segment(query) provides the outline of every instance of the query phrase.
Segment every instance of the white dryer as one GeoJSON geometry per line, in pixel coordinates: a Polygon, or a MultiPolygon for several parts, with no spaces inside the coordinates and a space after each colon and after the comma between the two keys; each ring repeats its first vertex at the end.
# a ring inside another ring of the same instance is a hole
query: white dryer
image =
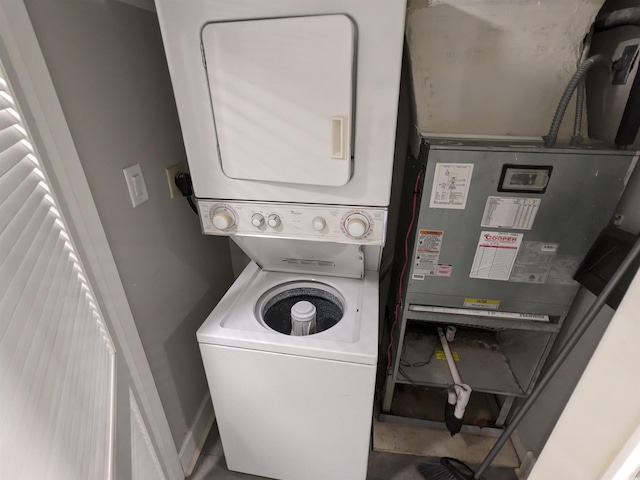
{"type": "Polygon", "coordinates": [[[350,205],[387,206],[389,202],[404,32],[405,0],[156,0],[156,4],[196,197],[204,199],[230,199],[350,205]]]}

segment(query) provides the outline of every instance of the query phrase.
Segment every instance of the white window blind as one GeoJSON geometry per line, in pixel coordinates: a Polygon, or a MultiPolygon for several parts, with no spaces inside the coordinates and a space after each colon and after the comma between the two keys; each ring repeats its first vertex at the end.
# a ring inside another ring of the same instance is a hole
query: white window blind
{"type": "Polygon", "coordinates": [[[115,351],[49,184],[38,160],[6,76],[0,65],[0,479],[38,479],[113,479],[114,396],[115,384],[115,351]]]}

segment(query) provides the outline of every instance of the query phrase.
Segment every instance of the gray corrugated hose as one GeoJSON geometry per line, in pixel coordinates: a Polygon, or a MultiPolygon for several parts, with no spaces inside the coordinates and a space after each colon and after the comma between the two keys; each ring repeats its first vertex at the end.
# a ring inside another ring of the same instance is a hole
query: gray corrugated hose
{"type": "Polygon", "coordinates": [[[557,108],[552,122],[548,134],[543,137],[545,147],[552,147],[556,144],[559,128],[571,98],[576,88],[583,78],[588,70],[593,66],[597,64],[601,64],[610,68],[612,63],[610,58],[602,54],[598,54],[590,57],[580,65],[567,86],[561,98],[557,108]]]}
{"type": "MultiPolygon", "coordinates": [[[[573,131],[570,143],[571,146],[577,146],[581,144],[583,140],[581,132],[584,103],[585,89],[585,82],[584,78],[578,83],[576,95],[576,105],[573,131]]],[[[582,53],[578,64],[582,64],[588,57],[590,50],[594,32],[594,26],[592,25],[585,39],[582,53]]]]}

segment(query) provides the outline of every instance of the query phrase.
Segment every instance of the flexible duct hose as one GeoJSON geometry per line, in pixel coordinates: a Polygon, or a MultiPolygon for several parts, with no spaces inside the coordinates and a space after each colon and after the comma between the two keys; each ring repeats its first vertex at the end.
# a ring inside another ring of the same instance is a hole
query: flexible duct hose
{"type": "Polygon", "coordinates": [[[630,8],[620,9],[598,17],[595,22],[594,27],[596,33],[623,26],[640,26],[640,7],[632,7],[630,8]]]}
{"type": "MultiPolygon", "coordinates": [[[[577,146],[581,144],[583,140],[581,132],[585,91],[585,82],[583,78],[577,86],[576,99],[576,105],[573,131],[570,143],[571,146],[577,146]]],[[[588,57],[590,50],[594,32],[594,27],[593,24],[585,39],[582,53],[578,65],[582,64],[588,57]]]]}
{"type": "Polygon", "coordinates": [[[570,100],[576,88],[583,78],[588,70],[593,66],[597,64],[602,64],[608,67],[611,67],[611,59],[604,55],[598,54],[590,57],[580,65],[567,86],[560,100],[550,127],[549,132],[546,136],[543,136],[545,147],[551,147],[555,146],[560,126],[570,100]]]}

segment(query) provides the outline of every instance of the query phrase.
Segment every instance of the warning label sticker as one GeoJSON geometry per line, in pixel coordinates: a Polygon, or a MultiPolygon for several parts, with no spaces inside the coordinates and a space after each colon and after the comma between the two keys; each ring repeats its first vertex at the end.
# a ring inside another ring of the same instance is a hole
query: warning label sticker
{"type": "Polygon", "coordinates": [[[439,264],[437,270],[436,276],[450,277],[452,273],[453,266],[449,265],[439,264]]]}
{"type": "Polygon", "coordinates": [[[498,300],[487,299],[471,298],[465,298],[464,301],[463,306],[468,307],[474,307],[494,309],[498,309],[500,305],[500,301],[498,300]]]}
{"type": "Polygon", "coordinates": [[[522,243],[521,247],[510,276],[509,281],[513,282],[542,284],[547,283],[559,245],[555,243],[533,242],[526,241],[522,243]]]}
{"type": "Polygon", "coordinates": [[[438,275],[439,259],[443,238],[443,231],[431,230],[419,230],[418,241],[414,262],[412,277],[415,280],[424,280],[425,276],[434,276],[438,275]]]}
{"type": "Polygon", "coordinates": [[[482,227],[502,228],[508,228],[526,230],[531,230],[537,213],[540,206],[541,200],[537,198],[514,198],[508,197],[488,196],[481,224],[482,227]]]}
{"type": "Polygon", "coordinates": [[[430,208],[461,209],[465,209],[474,165],[472,164],[453,164],[437,163],[435,169],[434,177],[430,200],[430,208]]]}
{"type": "Polygon", "coordinates": [[[474,259],[469,277],[473,278],[499,280],[508,281],[518,253],[523,237],[522,233],[500,232],[482,231],[478,243],[474,259]]]}
{"type": "MultiPolygon", "coordinates": [[[[442,350],[436,350],[435,352],[435,356],[437,360],[446,360],[446,355],[444,351],[442,350]]],[[[459,356],[457,352],[452,350],[451,355],[454,361],[459,361],[459,356]]]]}

